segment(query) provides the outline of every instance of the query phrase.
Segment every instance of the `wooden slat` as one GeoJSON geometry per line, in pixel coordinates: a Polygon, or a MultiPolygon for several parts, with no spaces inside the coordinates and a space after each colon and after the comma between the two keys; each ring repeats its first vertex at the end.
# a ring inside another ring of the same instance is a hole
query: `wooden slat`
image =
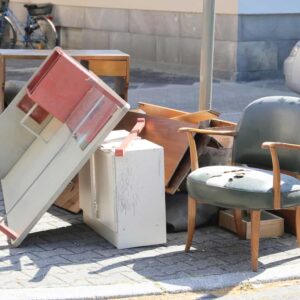
{"type": "Polygon", "coordinates": [[[139,108],[149,115],[152,116],[168,118],[170,118],[185,115],[188,113],[183,111],[182,111],[165,107],[148,103],[140,102],[139,103],[139,108]]]}
{"type": "Polygon", "coordinates": [[[9,238],[13,240],[16,240],[18,238],[18,234],[14,231],[5,225],[4,222],[1,222],[0,225],[0,231],[4,234],[9,238]]]}
{"type": "Polygon", "coordinates": [[[121,157],[124,156],[126,149],[129,145],[141,132],[144,129],[145,125],[145,119],[143,118],[138,118],[137,121],[136,125],[133,127],[129,134],[122,142],[120,146],[115,149],[115,156],[121,157]]]}
{"type": "Polygon", "coordinates": [[[200,122],[209,120],[214,119],[219,116],[219,113],[213,111],[209,111],[200,111],[193,113],[188,113],[184,115],[173,117],[172,119],[180,121],[183,121],[193,123],[200,123],[200,122]]]}

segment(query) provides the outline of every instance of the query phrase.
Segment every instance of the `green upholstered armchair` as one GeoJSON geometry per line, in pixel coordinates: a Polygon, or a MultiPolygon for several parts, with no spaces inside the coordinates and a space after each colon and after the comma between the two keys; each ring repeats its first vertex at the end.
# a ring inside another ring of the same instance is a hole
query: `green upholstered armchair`
{"type": "Polygon", "coordinates": [[[192,171],[187,179],[187,187],[189,196],[188,205],[188,235],[186,245],[186,252],[190,249],[195,228],[196,206],[197,201],[221,207],[233,209],[236,228],[238,235],[242,237],[242,210],[250,210],[251,218],[251,247],[252,267],[253,271],[257,271],[258,265],[259,239],[260,215],[262,210],[272,209],[272,210],[296,207],[296,231],[298,244],[300,244],[300,128],[300,98],[290,97],[265,97],[257,100],[248,105],[244,111],[236,131],[230,130],[215,131],[211,130],[188,128],[181,128],[179,131],[188,133],[190,148],[192,171]],[[234,137],[232,160],[233,164],[229,166],[212,166],[199,168],[197,154],[193,137],[195,133],[214,135],[230,135],[234,137]]]}

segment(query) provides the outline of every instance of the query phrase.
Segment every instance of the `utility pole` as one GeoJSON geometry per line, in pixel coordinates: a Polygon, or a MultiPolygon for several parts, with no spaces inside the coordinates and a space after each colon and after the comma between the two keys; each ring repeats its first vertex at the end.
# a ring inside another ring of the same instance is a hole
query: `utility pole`
{"type": "Polygon", "coordinates": [[[200,74],[200,80],[199,103],[199,110],[206,110],[211,109],[212,86],[213,76],[213,64],[214,46],[215,24],[215,0],[203,0],[203,19],[202,32],[201,51],[200,74]]]}

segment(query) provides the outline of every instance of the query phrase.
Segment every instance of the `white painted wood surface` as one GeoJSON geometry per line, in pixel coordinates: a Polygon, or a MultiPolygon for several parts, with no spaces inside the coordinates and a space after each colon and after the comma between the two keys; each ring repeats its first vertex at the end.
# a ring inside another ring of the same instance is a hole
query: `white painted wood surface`
{"type": "MultiPolygon", "coordinates": [[[[27,86],[24,86],[22,89],[10,104],[0,116],[0,139],[1,143],[0,152],[0,178],[4,178],[13,166],[28,148],[36,138],[24,128],[20,126],[20,122],[24,116],[24,112],[19,109],[17,105],[25,95],[27,86]]],[[[49,118],[40,125],[30,118],[25,123],[36,132],[43,130],[48,123],[50,119],[49,118]]]]}
{"type": "Polygon", "coordinates": [[[146,140],[136,139],[129,146],[125,153],[125,157],[114,157],[114,149],[120,145],[120,141],[107,142],[94,154],[96,187],[96,197],[93,198],[91,179],[92,169],[91,164],[86,164],[79,175],[80,202],[84,217],[84,222],[113,244],[120,249],[166,243],[166,226],[164,180],[163,148],[146,140]]]}
{"type": "MultiPolygon", "coordinates": [[[[119,109],[95,138],[83,151],[72,136],[66,125],[62,124],[60,128],[53,136],[47,144],[40,140],[36,139],[14,166],[8,174],[2,181],[4,200],[6,211],[10,211],[7,217],[8,226],[20,235],[12,244],[17,247],[24,239],[32,228],[46,211],[50,207],[72,179],[80,170],[97,148],[99,144],[116,125],[130,107],[127,104],[123,109],[119,109]]],[[[53,134],[53,127],[57,121],[53,120],[46,127],[41,135],[48,135],[51,130],[53,134]]]]}

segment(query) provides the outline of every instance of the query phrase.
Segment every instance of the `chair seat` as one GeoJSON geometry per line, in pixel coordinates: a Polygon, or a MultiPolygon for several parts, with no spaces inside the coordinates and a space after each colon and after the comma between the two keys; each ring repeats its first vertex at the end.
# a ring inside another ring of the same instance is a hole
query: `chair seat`
{"type": "MultiPolygon", "coordinates": [[[[187,186],[189,195],[196,200],[202,200],[206,203],[217,206],[228,208],[255,209],[273,209],[273,173],[269,171],[241,166],[211,166],[197,169],[190,174],[187,179],[187,186]]],[[[300,203],[300,180],[288,175],[281,174],[281,202],[283,208],[295,206],[300,203]]]]}

